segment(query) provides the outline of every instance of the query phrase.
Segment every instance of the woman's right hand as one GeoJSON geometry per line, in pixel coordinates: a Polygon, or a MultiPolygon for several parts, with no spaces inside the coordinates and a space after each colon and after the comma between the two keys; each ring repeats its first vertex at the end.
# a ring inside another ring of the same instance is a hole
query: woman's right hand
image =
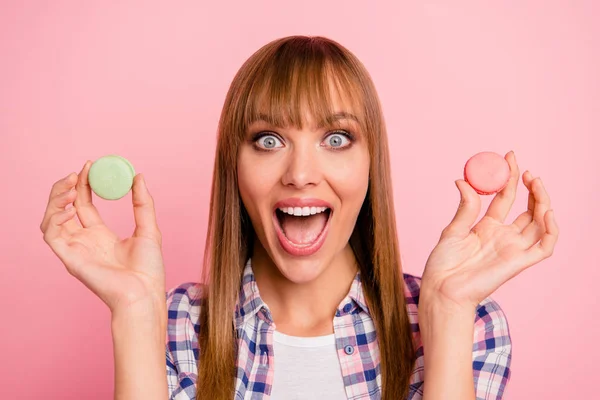
{"type": "Polygon", "coordinates": [[[156,218],[153,199],[148,190],[141,174],[135,176],[132,190],[133,208],[136,227],[132,236],[122,240],[105,225],[92,201],[91,189],[88,183],[88,173],[92,161],[87,161],[79,174],[72,173],[55,183],[51,190],[46,211],[40,226],[44,236],[44,240],[64,264],[68,272],[83,283],[105,303],[113,313],[117,310],[130,308],[135,304],[148,301],[155,305],[163,306],[165,298],[165,274],[161,249],[162,241],[156,218]],[[72,202],[74,207],[65,209],[72,202]]]}

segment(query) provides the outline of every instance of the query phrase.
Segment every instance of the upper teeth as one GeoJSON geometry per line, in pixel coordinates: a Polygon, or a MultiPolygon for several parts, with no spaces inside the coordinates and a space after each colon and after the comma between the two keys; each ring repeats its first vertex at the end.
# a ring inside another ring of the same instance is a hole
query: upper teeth
{"type": "Polygon", "coordinates": [[[280,207],[279,209],[281,212],[296,216],[305,216],[312,215],[326,211],[329,208],[325,207],[280,207]]]}

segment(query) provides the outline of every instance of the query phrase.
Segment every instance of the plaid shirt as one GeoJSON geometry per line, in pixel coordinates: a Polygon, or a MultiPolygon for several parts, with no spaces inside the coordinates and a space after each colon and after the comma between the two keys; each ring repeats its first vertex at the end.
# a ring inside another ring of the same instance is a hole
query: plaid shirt
{"type": "MultiPolygon", "coordinates": [[[[235,380],[235,399],[269,399],[274,375],[273,333],[275,325],[268,307],[261,299],[249,260],[244,269],[242,285],[235,311],[235,324],[238,339],[237,376],[235,380]]],[[[348,400],[381,399],[380,356],[374,323],[370,316],[361,286],[360,273],[357,273],[349,291],[336,311],[333,324],[341,370],[348,400]]],[[[197,283],[187,282],[167,291],[168,318],[166,364],[169,393],[172,400],[195,400],[198,356],[199,309],[202,286],[197,283]]],[[[493,400],[502,398],[504,389],[510,377],[511,341],[506,317],[497,303],[488,297],[476,309],[473,355],[474,381],[477,399],[493,400]]],[[[413,334],[417,344],[417,359],[410,381],[408,400],[421,400],[423,394],[424,368],[423,348],[421,343],[417,318],[417,309],[421,279],[404,273],[405,293],[413,334]]]]}

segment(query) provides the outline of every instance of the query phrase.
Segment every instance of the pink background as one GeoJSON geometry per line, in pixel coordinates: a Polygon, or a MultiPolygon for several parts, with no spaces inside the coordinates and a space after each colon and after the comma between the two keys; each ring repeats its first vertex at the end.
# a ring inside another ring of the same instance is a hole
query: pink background
{"type": "MultiPolygon", "coordinates": [[[[60,1],[2,1],[0,8],[0,240],[0,301],[4,321],[0,330],[0,398],[111,398],[113,377],[110,316],[106,307],[67,272],[43,241],[38,228],[52,183],[72,171],[78,172],[85,161],[115,152],[129,158],[139,172],[144,172],[157,204],[159,222],[163,231],[168,287],[198,278],[205,234],[217,122],[226,91],[236,71],[250,54],[272,39],[291,34],[325,35],[341,42],[357,54],[371,72],[381,96],[390,134],[399,232],[405,271],[420,275],[428,255],[458,205],[459,194],[452,181],[461,177],[464,161],[477,151],[515,152],[522,170],[528,169],[542,177],[551,197],[562,234],[554,256],[507,283],[493,295],[508,315],[514,344],[513,376],[506,393],[506,400],[591,398],[597,395],[600,326],[598,322],[598,262],[600,113],[600,9],[595,1],[386,1],[371,5],[364,1],[232,2],[172,2],[60,1]]],[[[131,232],[133,221],[129,196],[118,202],[96,201],[107,223],[123,236],[131,232]]],[[[526,207],[526,191],[521,183],[511,220],[526,207]]]]}

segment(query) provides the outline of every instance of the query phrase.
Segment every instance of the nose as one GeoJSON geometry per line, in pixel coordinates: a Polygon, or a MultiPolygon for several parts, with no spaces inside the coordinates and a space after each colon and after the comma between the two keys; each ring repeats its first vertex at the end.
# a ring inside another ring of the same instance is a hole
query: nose
{"type": "Polygon", "coordinates": [[[288,160],[285,171],[282,177],[282,183],[286,186],[291,186],[300,189],[316,185],[322,180],[322,172],[318,158],[317,149],[310,145],[304,146],[296,146],[288,153],[288,160]]]}

